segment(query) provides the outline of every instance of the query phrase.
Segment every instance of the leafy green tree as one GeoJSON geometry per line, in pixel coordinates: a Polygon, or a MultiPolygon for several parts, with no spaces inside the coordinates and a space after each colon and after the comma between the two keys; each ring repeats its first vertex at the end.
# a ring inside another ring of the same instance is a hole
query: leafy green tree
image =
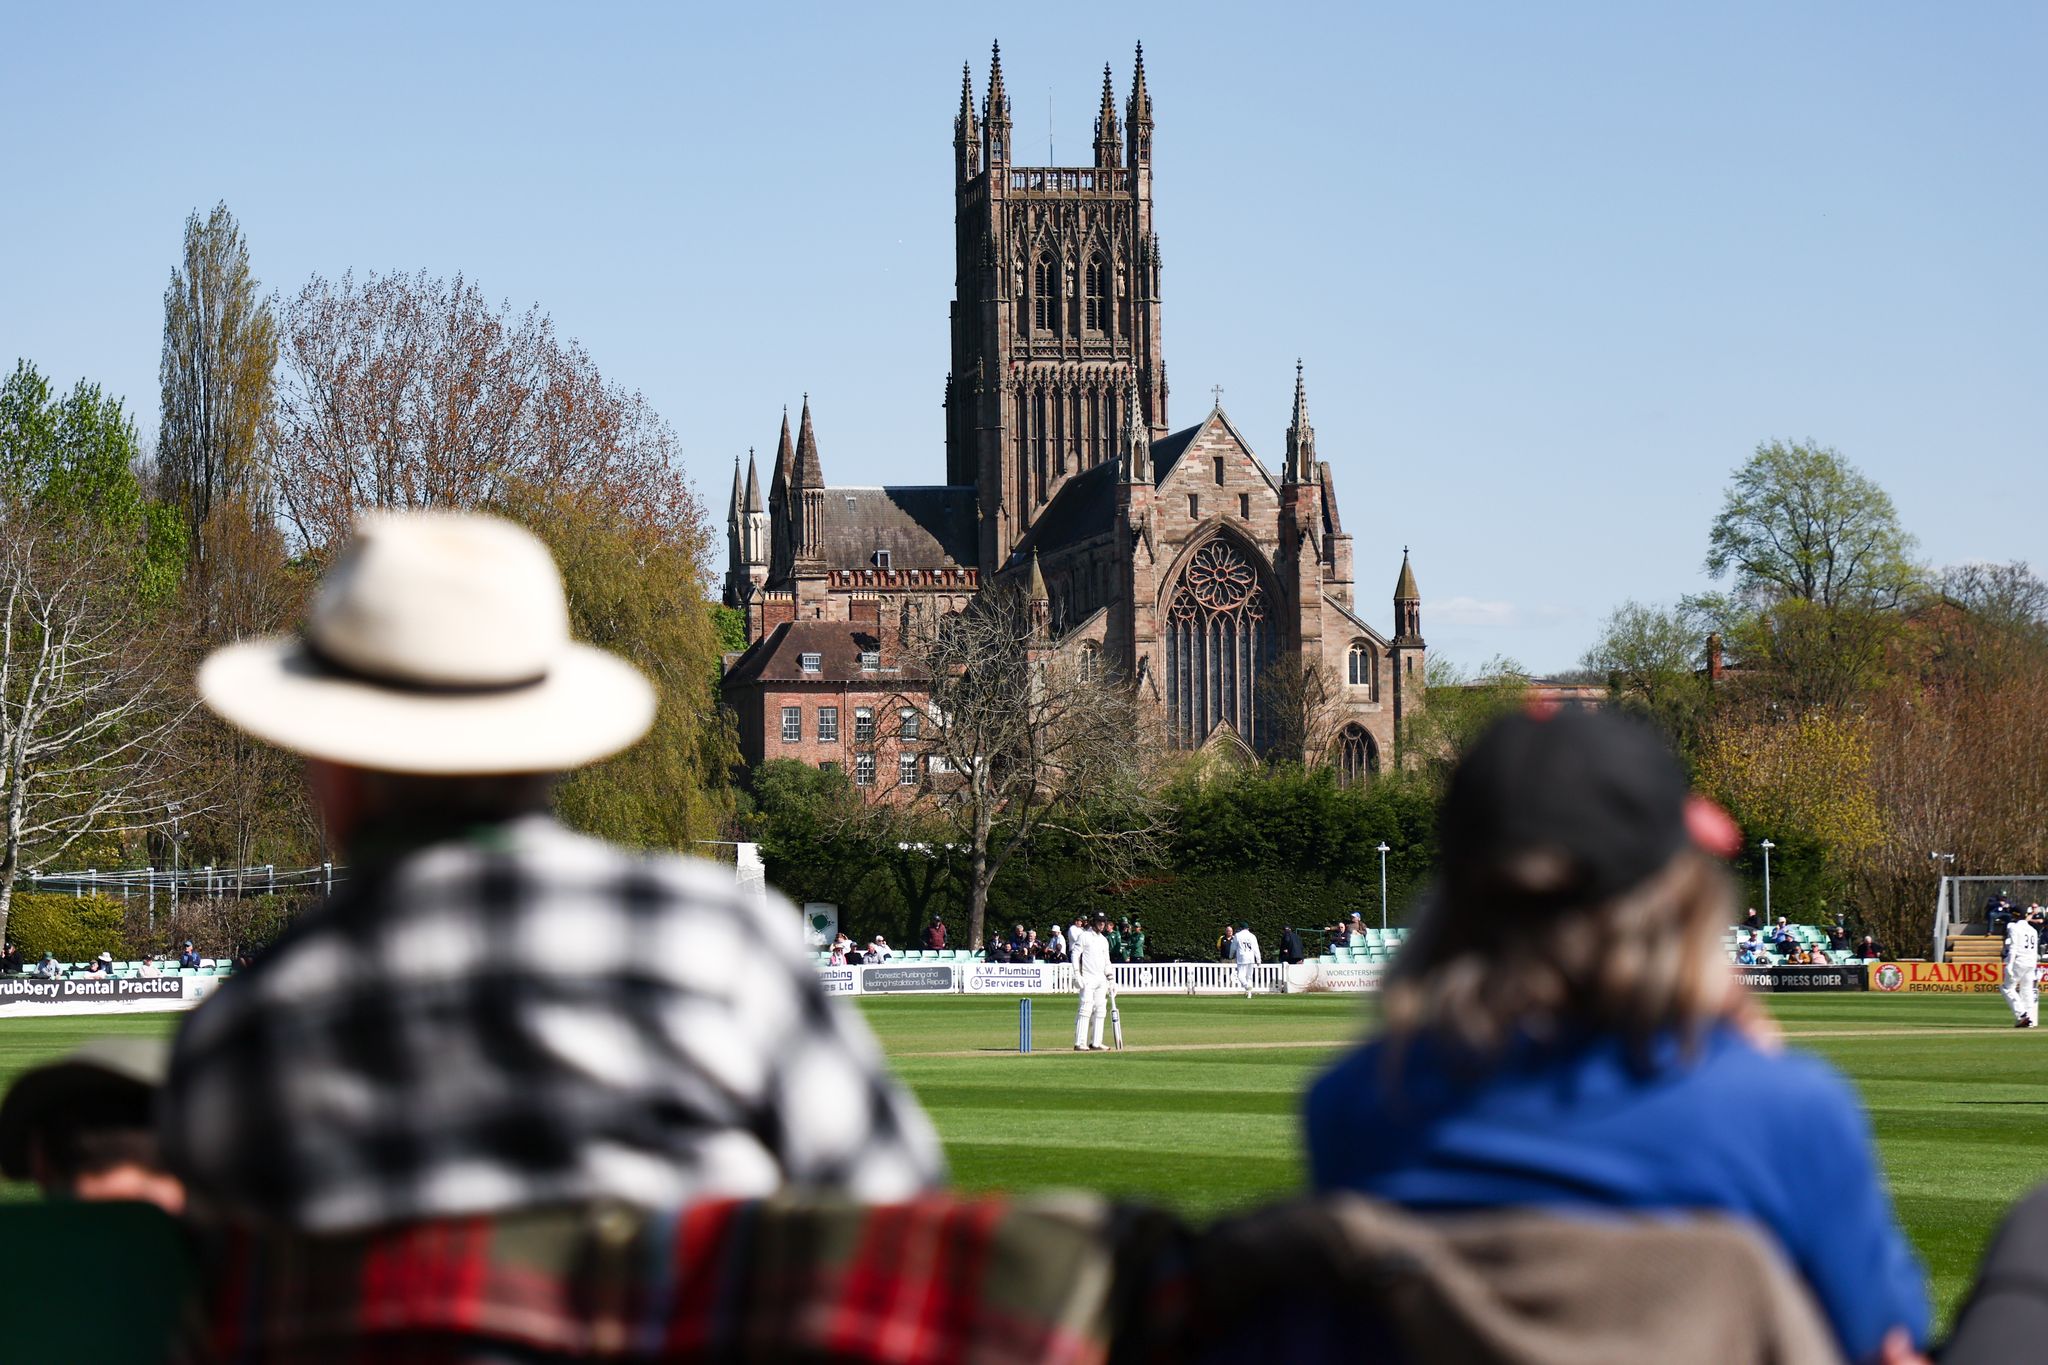
{"type": "Polygon", "coordinates": [[[702,521],[653,526],[621,520],[599,499],[518,486],[499,510],[532,529],[551,549],[563,573],[573,630],[578,638],[628,658],[653,680],[659,700],[654,727],[640,743],[606,762],[571,775],[558,791],[558,808],[566,822],[601,837],[638,846],[684,849],[695,840],[718,838],[732,815],[731,775],[739,760],[735,729],[713,692],[721,645],[707,611],[678,609],[678,604],[704,601],[702,521]]]}
{"type": "Polygon", "coordinates": [[[1525,704],[1528,694],[1529,674],[1516,660],[1498,655],[1475,671],[1468,671],[1439,656],[1426,663],[1426,703],[1407,717],[1401,738],[1402,764],[1411,765],[1438,791],[1459,758],[1494,719],[1525,704]]]}
{"type": "Polygon", "coordinates": [[[204,220],[196,211],[185,222],[182,258],[165,292],[163,341],[160,365],[161,421],[156,460],[163,493],[184,517],[187,537],[194,546],[193,567],[204,582],[209,568],[207,526],[219,507],[231,506],[237,518],[268,521],[263,499],[255,496],[260,473],[260,445],[278,351],[278,332],[269,305],[258,294],[245,239],[232,213],[220,202],[204,220]]]}
{"type": "Polygon", "coordinates": [[[180,577],[182,541],[176,517],[164,517],[144,499],[134,473],[135,433],[120,404],[82,381],[60,400],[35,368],[23,362],[0,388],[0,935],[19,876],[49,867],[73,848],[106,846],[162,824],[161,789],[170,774],[169,741],[188,714],[174,622],[159,610],[180,577]]]}
{"type": "Polygon", "coordinates": [[[1612,702],[1657,724],[1681,750],[1690,751],[1713,705],[1713,690],[1703,668],[1705,633],[1701,623],[1687,612],[1649,606],[1630,600],[1615,608],[1603,624],[1598,638],[1582,658],[1582,667],[1596,680],[1607,685],[1612,702]]]}
{"type": "Polygon", "coordinates": [[[1773,441],[1760,444],[1751,459],[1735,472],[1710,531],[1706,570],[1714,578],[1732,577],[1735,594],[1763,606],[1795,599],[1825,607],[1895,608],[1908,601],[1921,576],[1911,559],[1912,542],[1885,491],[1830,447],[1773,441]]]}

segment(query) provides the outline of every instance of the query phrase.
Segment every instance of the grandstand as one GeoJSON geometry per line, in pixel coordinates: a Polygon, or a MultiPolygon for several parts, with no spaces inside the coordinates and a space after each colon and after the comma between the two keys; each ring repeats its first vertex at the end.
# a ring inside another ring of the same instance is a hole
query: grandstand
{"type": "MultiPolygon", "coordinates": [[[[163,978],[184,977],[224,977],[232,974],[234,969],[231,959],[202,958],[197,968],[178,967],[169,960],[154,962],[156,975],[163,978]]],[[[72,963],[59,963],[63,979],[105,979],[107,973],[92,973],[90,960],[72,963]]],[[[117,960],[112,963],[112,977],[116,979],[139,978],[145,963],[141,960],[117,960]]],[[[25,970],[17,975],[34,976],[33,963],[25,963],[25,970]]]]}
{"type": "MultiPolygon", "coordinates": [[[[1850,952],[1829,949],[1827,933],[1817,925],[1788,924],[1787,929],[1797,945],[1815,954],[1822,965],[1841,966],[1862,966],[1879,960],[1859,957],[1850,952]]],[[[1790,962],[1791,950],[1782,950],[1769,942],[1767,934],[1759,932],[1757,956],[1769,959],[1759,964],[1769,966],[1796,965],[1790,962]]],[[[1731,963],[1736,961],[1739,947],[1749,931],[1739,926],[1732,926],[1724,933],[1724,946],[1731,963]]]]}

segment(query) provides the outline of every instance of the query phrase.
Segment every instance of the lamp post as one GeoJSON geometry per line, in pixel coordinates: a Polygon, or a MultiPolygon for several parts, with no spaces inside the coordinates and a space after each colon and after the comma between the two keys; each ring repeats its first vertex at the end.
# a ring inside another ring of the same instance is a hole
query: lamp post
{"type": "Polygon", "coordinates": [[[1767,923],[1774,923],[1772,912],[1770,858],[1771,850],[1776,846],[1768,839],[1764,839],[1761,844],[1764,856],[1764,879],[1765,919],[1767,923]]]}
{"type": "Polygon", "coordinates": [[[1380,857],[1382,913],[1382,933],[1387,929],[1388,907],[1387,878],[1387,856],[1390,850],[1388,845],[1383,840],[1375,847],[1380,857]]]}

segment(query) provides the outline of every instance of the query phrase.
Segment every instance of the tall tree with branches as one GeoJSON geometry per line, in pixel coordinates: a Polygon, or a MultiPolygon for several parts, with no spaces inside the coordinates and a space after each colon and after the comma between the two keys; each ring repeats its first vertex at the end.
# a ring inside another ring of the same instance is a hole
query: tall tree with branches
{"type": "Polygon", "coordinates": [[[209,523],[223,506],[233,506],[241,519],[268,520],[256,488],[261,472],[261,439],[278,351],[278,333],[270,306],[259,294],[244,235],[224,202],[203,219],[196,211],[186,219],[182,255],[165,292],[163,341],[160,365],[161,417],[156,457],[162,494],[183,513],[193,550],[192,567],[204,584],[209,568],[209,523]]]}
{"type": "Polygon", "coordinates": [[[1106,877],[1125,875],[1160,855],[1168,829],[1167,807],[1154,795],[1158,777],[1144,765],[1165,746],[1144,742],[1145,718],[1134,686],[1083,655],[1052,646],[1043,602],[1012,584],[984,588],[966,611],[911,636],[903,646],[905,674],[928,679],[928,696],[906,694],[891,711],[911,710],[918,728],[914,737],[895,732],[888,741],[925,755],[925,773],[912,804],[936,814],[944,841],[965,871],[969,947],[982,947],[990,888],[1006,866],[1043,834],[1058,830],[1074,839],[1106,877]]]}
{"type": "Polygon", "coordinates": [[[183,543],[174,519],[142,498],[132,467],[136,451],[134,430],[118,403],[83,382],[61,400],[33,368],[22,363],[0,388],[0,937],[19,877],[51,865],[80,846],[103,848],[164,823],[161,794],[171,766],[170,739],[190,710],[177,685],[180,652],[160,611],[177,579],[183,543]]]}

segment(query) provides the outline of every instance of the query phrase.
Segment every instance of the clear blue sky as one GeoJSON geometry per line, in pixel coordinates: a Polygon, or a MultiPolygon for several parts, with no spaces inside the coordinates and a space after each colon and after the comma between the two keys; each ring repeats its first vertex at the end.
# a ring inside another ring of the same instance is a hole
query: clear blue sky
{"type": "Polygon", "coordinates": [[[1335,465],[1367,616],[1385,627],[1402,544],[1413,544],[1431,647],[1470,665],[1502,652],[1542,671],[1571,666],[1612,604],[1698,590],[1706,529],[1728,474],[1761,439],[1810,437],[1837,447],[1889,489],[1930,562],[2048,558],[2048,13],[2042,4],[1027,5],[1005,20],[995,7],[412,4],[17,6],[0,57],[9,192],[0,219],[0,357],[105,382],[154,432],[162,297],[186,213],[224,198],[245,226],[264,286],[293,291],[316,271],[460,270],[518,306],[537,301],[616,379],[644,391],[680,432],[692,474],[721,510],[734,454],[772,446],[782,405],[811,392],[827,478],[846,483],[939,481],[951,287],[951,125],[963,58],[984,82],[990,38],[1001,38],[1022,153],[1044,160],[1048,100],[1058,162],[1085,162],[1103,62],[1127,90],[1134,39],[1148,51],[1175,425],[1200,417],[1211,385],[1270,466],[1278,466],[1295,356],[1305,359],[1320,452],[1335,465]]]}

